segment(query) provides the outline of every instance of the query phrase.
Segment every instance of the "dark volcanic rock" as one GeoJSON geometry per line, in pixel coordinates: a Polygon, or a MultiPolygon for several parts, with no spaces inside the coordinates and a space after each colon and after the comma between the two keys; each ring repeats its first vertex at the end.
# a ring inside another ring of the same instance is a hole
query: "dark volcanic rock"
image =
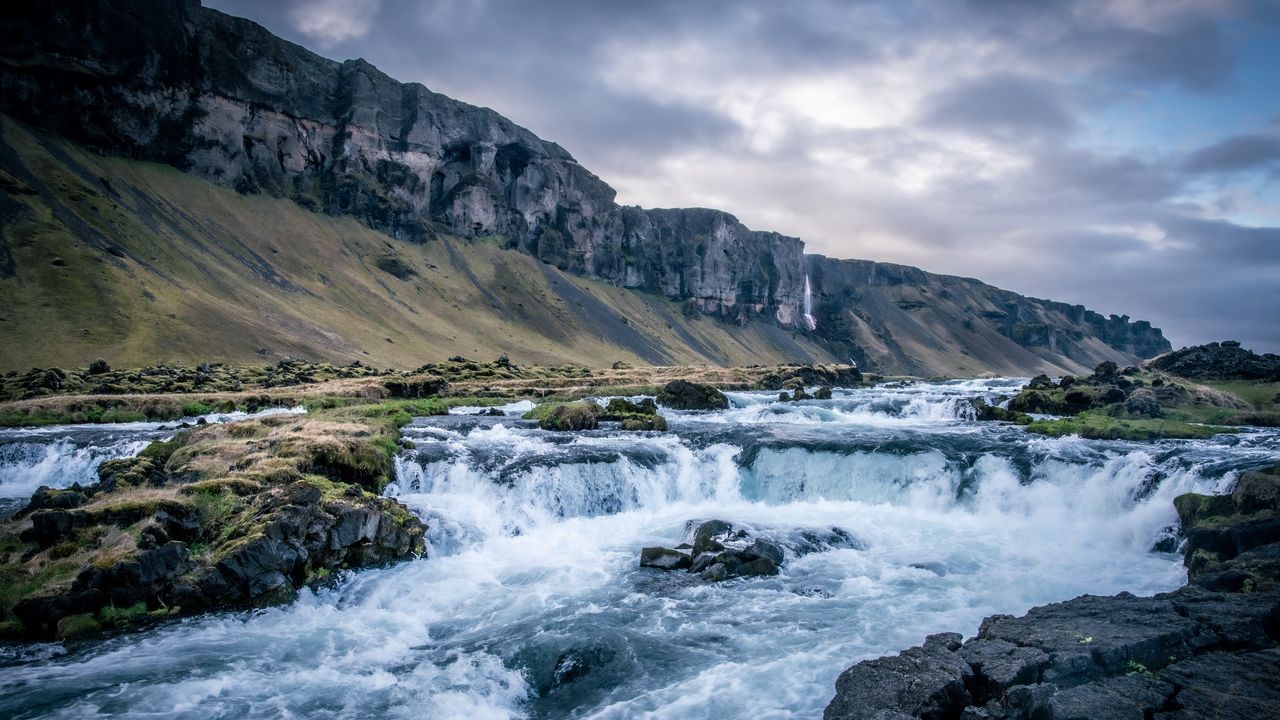
{"type": "Polygon", "coordinates": [[[669,383],[658,393],[657,400],[661,405],[682,410],[716,410],[727,409],[729,405],[727,395],[712,386],[693,383],[683,380],[677,380],[669,383]]]}
{"type": "Polygon", "coordinates": [[[640,560],[640,567],[650,567],[665,570],[688,569],[692,563],[689,554],[672,549],[661,547],[647,547],[642,549],[640,560]]]}
{"type": "Polygon", "coordinates": [[[843,672],[836,681],[836,696],[824,711],[824,720],[884,720],[902,717],[935,718],[957,717],[962,709],[970,703],[970,696],[965,687],[973,675],[971,668],[955,651],[961,644],[960,634],[948,633],[928,637],[923,646],[911,648],[897,655],[859,663],[843,672]]]}
{"type": "Polygon", "coordinates": [[[1187,720],[1203,718],[1280,718],[1280,649],[1272,648],[1263,651],[1237,654],[1215,652],[1188,659],[1170,666],[1160,675],[1174,683],[1178,691],[1168,712],[1154,715],[1164,720],[1187,720]]]}
{"type": "Polygon", "coordinates": [[[1185,348],[1164,354],[1145,362],[1146,366],[1186,378],[1202,380],[1254,380],[1275,381],[1280,380],[1280,355],[1270,354],[1258,354],[1242,348],[1238,341],[1225,341],[1185,348]]]}
{"type": "Polygon", "coordinates": [[[706,580],[721,581],[736,577],[753,577],[777,575],[788,556],[797,557],[810,553],[843,548],[862,548],[862,544],[841,528],[819,529],[796,529],[784,531],[758,531],[719,519],[689,524],[687,532],[691,544],[683,544],[677,549],[658,547],[643,548],[639,566],[667,570],[686,569],[706,580]]]}

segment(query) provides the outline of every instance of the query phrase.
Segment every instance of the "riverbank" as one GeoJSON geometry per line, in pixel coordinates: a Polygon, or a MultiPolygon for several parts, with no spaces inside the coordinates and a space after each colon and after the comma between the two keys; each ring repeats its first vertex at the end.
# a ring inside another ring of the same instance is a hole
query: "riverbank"
{"type": "MultiPolygon", "coordinates": [[[[722,387],[799,387],[813,383],[859,383],[863,378],[851,367],[797,366],[727,370],[656,368],[593,373],[575,367],[521,369],[503,360],[480,364],[461,358],[408,373],[379,373],[363,367],[349,368],[356,375],[313,383],[288,384],[334,369],[295,364],[264,372],[207,367],[215,385],[232,388],[258,376],[260,386],[219,392],[94,396],[43,394],[5,404],[1,412],[36,425],[127,416],[137,420],[187,418],[173,439],[151,444],[136,457],[106,462],[98,470],[98,482],[61,489],[42,488],[16,516],[0,524],[0,637],[66,639],[103,630],[132,630],[151,621],[212,610],[275,604],[341,570],[375,566],[423,554],[426,526],[394,500],[380,496],[391,478],[393,458],[401,448],[399,428],[417,417],[447,414],[451,407],[499,405],[514,397],[540,397],[539,412],[528,413],[549,429],[584,430],[609,420],[632,432],[667,429],[654,404],[643,406],[616,399],[606,410],[591,404],[563,404],[564,399],[603,393],[636,394],[673,375],[711,381],[722,387]],[[214,411],[251,410],[276,405],[301,405],[306,416],[275,416],[202,427],[201,416],[214,411]],[[559,417],[583,409],[590,418],[568,421],[559,417]]],[[[657,386],[657,395],[667,406],[697,409],[710,398],[728,404],[716,386],[680,380],[657,386]]],[[[90,372],[88,378],[145,378],[151,387],[166,387],[163,374],[150,369],[136,372],[90,372]]],[[[71,390],[82,388],[84,375],[63,373],[71,390]]]]}
{"type": "Polygon", "coordinates": [[[702,366],[631,367],[621,363],[605,370],[576,365],[544,366],[517,366],[504,358],[481,362],[459,357],[445,362],[428,364],[411,371],[379,370],[358,364],[340,367],[286,360],[271,366],[204,365],[196,367],[165,366],[130,370],[94,372],[94,367],[74,369],[39,369],[5,375],[0,397],[0,426],[25,426],[90,422],[99,423],[148,420],[177,420],[216,411],[252,411],[264,407],[301,405],[311,410],[390,399],[463,398],[526,399],[569,401],[589,396],[654,394],[671,381],[683,380],[727,390],[767,389],[780,391],[789,380],[807,385],[852,387],[886,378],[862,374],[850,365],[789,365],[725,368],[702,366]]]}
{"type": "Polygon", "coordinates": [[[1087,595],[1030,610],[1023,616],[996,615],[985,618],[976,636],[963,643],[956,633],[929,636],[923,645],[848,668],[836,681],[836,694],[823,713],[826,720],[925,718],[1073,719],[1122,718],[1272,718],[1280,716],[1280,649],[1280,468],[1280,464],[1264,471],[1244,473],[1231,496],[1187,494],[1177,498],[1188,576],[1188,584],[1172,592],[1142,598],[1126,593],[1103,597],[1087,595]]]}

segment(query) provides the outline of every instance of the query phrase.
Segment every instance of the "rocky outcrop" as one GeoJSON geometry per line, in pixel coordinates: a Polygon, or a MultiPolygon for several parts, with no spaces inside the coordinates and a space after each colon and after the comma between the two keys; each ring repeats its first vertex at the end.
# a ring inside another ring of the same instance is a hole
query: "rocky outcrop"
{"type": "Polygon", "coordinates": [[[1104,316],[1080,306],[1023,296],[970,278],[933,274],[913,267],[862,260],[844,260],[812,255],[805,257],[811,282],[815,333],[827,341],[836,357],[847,357],[880,372],[929,375],[934,368],[946,365],[952,374],[975,374],[977,367],[1012,373],[1014,367],[1043,368],[1032,372],[1076,373],[1105,360],[1125,364],[1166,351],[1171,347],[1160,331],[1145,321],[1132,321],[1126,316],[1104,316]],[[955,354],[956,347],[963,347],[968,358],[954,357],[943,360],[937,356],[955,354]]]}
{"type": "Polygon", "coordinates": [[[1109,718],[1267,718],[1280,716],[1280,649],[1280,536],[1273,522],[1280,510],[1280,477],[1271,472],[1245,474],[1233,496],[1181,496],[1177,503],[1188,542],[1189,584],[1177,591],[1143,599],[1126,593],[1108,597],[1086,596],[1033,609],[1022,617],[999,615],[984,619],[977,636],[961,644],[959,635],[932,636],[921,646],[891,657],[862,662],[846,670],[836,682],[836,695],[826,709],[826,719],[987,718],[1066,720],[1109,718]]]}
{"type": "Polygon", "coordinates": [[[721,520],[709,520],[689,524],[685,541],[674,548],[655,546],[642,548],[639,567],[666,571],[685,570],[705,580],[715,582],[742,577],[775,576],[788,557],[799,557],[812,553],[835,549],[865,549],[864,545],[845,530],[839,527],[792,530],[782,533],[757,530],[747,526],[721,520]]]}
{"type": "Polygon", "coordinates": [[[381,427],[297,419],[267,420],[208,427],[148,447],[138,457],[102,463],[97,484],[60,491],[42,488],[16,517],[0,525],[6,549],[0,557],[0,580],[13,589],[0,604],[0,636],[65,639],[104,629],[124,629],[155,620],[217,609],[252,607],[278,602],[337,571],[381,565],[423,554],[425,526],[397,501],[377,495],[386,481],[394,442],[381,427]]]}
{"type": "Polygon", "coordinates": [[[1144,367],[1162,371],[1185,378],[1200,380],[1237,380],[1280,381],[1280,355],[1268,353],[1258,354],[1243,348],[1238,341],[1223,341],[1185,348],[1158,356],[1143,363],[1144,367]]]}
{"type": "Polygon", "coordinates": [[[694,383],[683,380],[676,380],[667,384],[657,395],[657,402],[666,407],[683,410],[720,410],[727,409],[729,405],[728,398],[724,393],[712,386],[694,383]]]}
{"type": "Polygon", "coordinates": [[[563,270],[691,302],[691,307],[737,321],[760,315],[798,326],[804,286],[803,244],[797,238],[749,230],[728,213],[705,209],[644,210],[617,206],[613,189],[575,161],[568,152],[491,111],[441,96],[416,83],[399,83],[362,59],[334,62],[276,37],[257,24],[200,7],[194,0],[102,0],[91,3],[26,5],[0,19],[0,104],[7,113],[105,152],[164,162],[239,191],[289,197],[316,211],[355,216],[372,227],[410,242],[425,242],[440,233],[466,238],[501,236],[505,242],[563,270]]]}
{"type": "MultiPolygon", "coordinates": [[[[441,96],[418,84],[397,82],[363,60],[332,61],[275,37],[254,23],[200,7],[195,0],[101,0],[79,3],[23,3],[0,18],[0,110],[40,129],[68,137],[100,152],[165,163],[243,193],[269,193],[318,212],[351,216],[395,238],[419,244],[437,237],[488,238],[568,272],[680,301],[690,315],[710,314],[732,323],[761,321],[821,340],[836,359],[852,359],[880,372],[965,375],[981,372],[1076,371],[1108,359],[1126,363],[1169,349],[1158,329],[1121,317],[1104,318],[1083,308],[1022,297],[972,280],[934,275],[903,266],[805,256],[799,238],[748,229],[733,216],[714,209],[646,209],[616,205],[614,189],[577,163],[568,152],[491,111],[441,96]],[[816,328],[802,317],[807,287],[812,290],[816,328]]],[[[54,214],[99,251],[143,263],[148,260],[60,206],[54,214]]],[[[394,251],[374,260],[380,274],[402,281],[421,279],[394,251]]],[[[296,291],[292,281],[259,256],[250,265],[265,283],[296,291]]],[[[808,355],[779,333],[775,340],[797,356],[808,355]]]]}

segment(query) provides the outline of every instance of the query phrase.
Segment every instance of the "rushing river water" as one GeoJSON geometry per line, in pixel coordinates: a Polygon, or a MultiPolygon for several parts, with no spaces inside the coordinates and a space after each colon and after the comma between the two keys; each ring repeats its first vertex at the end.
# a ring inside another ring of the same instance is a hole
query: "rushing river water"
{"type": "MultiPolygon", "coordinates": [[[[1226,490],[1240,471],[1280,459],[1280,432],[1255,430],[1210,440],[1137,443],[1036,437],[1019,428],[971,421],[964,398],[1013,393],[1019,381],[995,379],[837,392],[833,400],[778,404],[773,393],[734,393],[730,410],[708,414],[668,412],[670,433],[547,433],[512,418],[454,416],[419,420],[404,430],[416,447],[399,455],[396,482],[387,490],[429,522],[429,558],[351,575],[280,608],[198,617],[67,650],[54,643],[0,651],[0,717],[430,718],[585,717],[596,718],[812,718],[820,715],[839,672],[855,661],[897,651],[941,630],[973,634],[982,617],[1090,593],[1153,593],[1178,587],[1186,578],[1178,555],[1151,551],[1176,518],[1170,501],[1181,492],[1226,490]],[[730,520],[785,543],[807,529],[843,528],[863,545],[787,558],[780,575],[710,584],[637,566],[641,547],[681,543],[692,520],[730,520]]],[[[7,453],[13,434],[0,436],[0,490],[7,495],[66,477],[81,480],[98,458],[135,452],[147,435],[121,430],[89,442],[51,430],[27,442],[44,448],[7,453]],[[14,468],[14,458],[39,472],[39,481],[14,468]]]]}

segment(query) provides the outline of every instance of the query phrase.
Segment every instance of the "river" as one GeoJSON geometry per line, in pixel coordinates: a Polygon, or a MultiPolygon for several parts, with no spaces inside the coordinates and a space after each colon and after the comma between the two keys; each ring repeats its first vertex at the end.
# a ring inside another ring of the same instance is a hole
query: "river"
{"type": "MultiPolygon", "coordinates": [[[[427,557],[384,569],[354,572],[283,607],[189,618],[95,643],[30,645],[0,649],[0,717],[350,718],[814,718],[831,697],[836,675],[855,661],[898,651],[942,630],[972,635],[983,617],[1091,593],[1151,594],[1179,587],[1186,579],[1179,554],[1152,550],[1176,522],[1171,500],[1182,492],[1227,490],[1239,472],[1280,459],[1280,431],[1253,429],[1208,440],[1143,443],[1038,437],[1012,426],[974,422],[965,398],[1013,394],[1023,381],[1001,378],[836,391],[832,400],[779,403],[774,393],[730,393],[731,409],[710,413],[667,412],[668,433],[549,433],[511,417],[454,416],[418,419],[403,431],[414,446],[398,455],[395,481],[387,490],[429,523],[427,557]],[[713,518],[730,521],[780,543],[788,553],[779,576],[707,583],[688,573],[638,568],[640,548],[685,541],[694,522],[713,518]],[[805,547],[806,536],[839,527],[856,541],[832,548],[805,547]]],[[[163,432],[150,426],[136,429],[0,431],[0,495],[27,495],[38,484],[84,482],[100,459],[127,455],[163,432]]]]}

